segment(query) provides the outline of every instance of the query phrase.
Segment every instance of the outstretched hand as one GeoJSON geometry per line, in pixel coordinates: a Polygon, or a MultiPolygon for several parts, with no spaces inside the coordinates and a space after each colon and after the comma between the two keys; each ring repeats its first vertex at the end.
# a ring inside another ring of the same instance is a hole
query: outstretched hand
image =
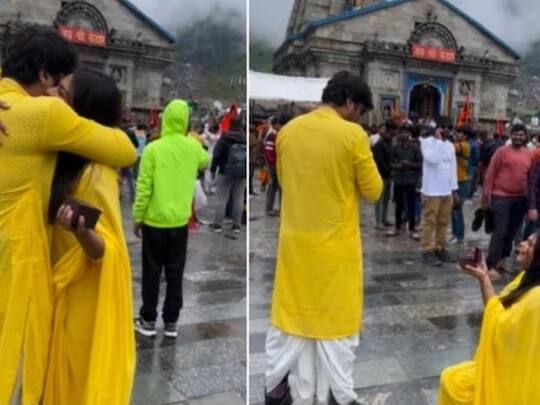
{"type": "Polygon", "coordinates": [[[466,264],[465,267],[458,266],[459,270],[474,277],[479,280],[484,280],[485,278],[489,278],[489,274],[487,265],[485,257],[483,253],[481,253],[481,259],[477,265],[472,265],[466,264]]]}

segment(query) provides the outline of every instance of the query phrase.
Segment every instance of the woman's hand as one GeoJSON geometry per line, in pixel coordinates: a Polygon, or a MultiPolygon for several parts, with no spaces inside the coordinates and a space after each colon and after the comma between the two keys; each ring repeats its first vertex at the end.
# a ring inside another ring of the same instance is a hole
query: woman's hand
{"type": "Polygon", "coordinates": [[[65,229],[73,233],[78,237],[84,237],[89,231],[85,226],[85,220],[83,216],[80,216],[77,222],[77,226],[75,227],[72,226],[73,216],[74,213],[72,208],[68,205],[63,204],[59,209],[57,215],[57,219],[60,225],[65,229]]]}
{"type": "Polygon", "coordinates": [[[79,216],[76,228],[72,226],[73,212],[72,208],[68,205],[62,205],[58,211],[57,216],[57,220],[62,227],[68,231],[74,233],[79,243],[85,252],[87,256],[94,260],[97,260],[103,257],[104,251],[104,241],[101,236],[91,229],[87,229],[85,225],[85,221],[83,216],[79,216]]]}
{"type": "Polygon", "coordinates": [[[530,209],[528,213],[528,219],[531,221],[537,221],[538,219],[538,210],[536,209],[530,209]]]}
{"type": "Polygon", "coordinates": [[[482,294],[483,300],[485,304],[494,296],[496,295],[488,270],[484,254],[481,252],[481,258],[479,262],[476,266],[469,265],[465,265],[464,268],[460,266],[459,269],[465,273],[471,275],[476,278],[479,282],[482,294]]]}
{"type": "Polygon", "coordinates": [[[471,275],[480,281],[487,277],[489,280],[489,274],[487,265],[485,257],[483,253],[481,253],[481,259],[477,265],[465,265],[465,267],[459,267],[461,271],[467,274],[471,275]]]}

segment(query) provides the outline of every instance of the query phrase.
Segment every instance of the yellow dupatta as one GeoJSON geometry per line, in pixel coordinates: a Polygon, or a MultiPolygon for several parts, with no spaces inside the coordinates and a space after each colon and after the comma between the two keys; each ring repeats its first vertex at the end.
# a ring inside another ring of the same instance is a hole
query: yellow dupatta
{"type": "Polygon", "coordinates": [[[43,405],[127,405],[130,401],[135,365],[135,349],[132,306],[131,269],[125,239],[122,228],[118,196],[117,175],[114,170],[93,163],[85,171],[75,193],[76,197],[99,207],[103,212],[96,229],[105,242],[105,253],[100,261],[90,261],[71,234],[56,227],[52,251],[60,257],[53,267],[54,300],[54,322],[50,356],[43,405]]]}
{"type": "MultiPolygon", "coordinates": [[[[441,388],[439,394],[439,405],[513,405],[540,404],[540,392],[538,388],[537,377],[540,373],[540,288],[536,287],[527,293],[509,308],[504,308],[498,297],[494,297],[486,304],[479,343],[474,361],[465,362],[445,369],[441,376],[441,388]]],[[[518,286],[524,274],[520,274],[511,284],[506,287],[500,295],[506,295],[518,286]]]]}

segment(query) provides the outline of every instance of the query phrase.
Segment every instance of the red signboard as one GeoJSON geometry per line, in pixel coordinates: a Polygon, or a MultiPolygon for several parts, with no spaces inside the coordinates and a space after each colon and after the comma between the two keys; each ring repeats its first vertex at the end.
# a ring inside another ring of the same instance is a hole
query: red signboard
{"type": "Polygon", "coordinates": [[[415,58],[434,61],[446,63],[456,63],[456,52],[450,49],[436,48],[418,44],[413,44],[412,49],[412,54],[415,58]]]}
{"type": "Polygon", "coordinates": [[[99,47],[106,47],[107,38],[106,34],[102,32],[83,29],[79,28],[60,25],[59,27],[59,31],[62,36],[69,41],[75,43],[99,47]]]}

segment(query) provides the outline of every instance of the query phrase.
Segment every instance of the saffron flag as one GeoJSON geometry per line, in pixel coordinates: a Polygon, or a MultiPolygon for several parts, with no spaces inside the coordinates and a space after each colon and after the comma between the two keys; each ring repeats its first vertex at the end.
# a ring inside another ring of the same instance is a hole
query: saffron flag
{"type": "Polygon", "coordinates": [[[150,111],[149,124],[150,128],[154,128],[158,125],[159,121],[159,115],[157,110],[152,110],[150,111]]]}
{"type": "Polygon", "coordinates": [[[472,113],[471,108],[470,98],[468,94],[464,105],[460,112],[458,114],[456,123],[456,127],[459,127],[467,124],[471,118],[472,113]]]}
{"type": "Polygon", "coordinates": [[[220,124],[220,128],[222,133],[224,132],[228,132],[230,129],[230,125],[233,120],[237,118],[238,114],[238,108],[236,104],[237,103],[233,103],[230,108],[226,115],[223,118],[220,124]]]}

